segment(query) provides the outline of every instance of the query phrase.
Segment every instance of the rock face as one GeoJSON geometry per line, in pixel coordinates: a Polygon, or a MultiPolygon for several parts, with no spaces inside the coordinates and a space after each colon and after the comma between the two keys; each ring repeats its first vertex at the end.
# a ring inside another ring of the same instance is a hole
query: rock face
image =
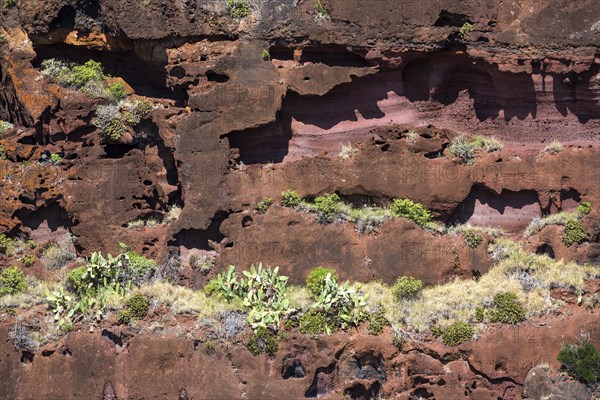
{"type": "MultiPolygon", "coordinates": [[[[0,137],[7,159],[0,158],[0,233],[23,234],[45,241],[54,235],[74,234],[77,254],[87,257],[92,251],[117,252],[121,241],[139,253],[161,260],[171,253],[183,257],[187,282],[197,289],[231,263],[243,268],[259,262],[280,266],[292,283],[301,283],[316,265],[336,267],[342,279],[393,281],[398,275],[412,275],[430,284],[477,276],[491,267],[485,243],[473,251],[458,236],[440,236],[404,219],[389,220],[370,234],[358,233],[350,223],[322,225],[312,216],[280,206],[280,192],[291,188],[306,198],[334,192],[353,204],[388,205],[395,198],[408,197],[426,206],[438,222],[498,226],[518,237],[533,218],[573,209],[582,200],[594,205],[585,222],[587,240],[579,246],[564,246],[559,229],[550,225],[526,240],[528,249],[579,262],[600,263],[600,55],[600,9],[593,0],[570,3],[560,0],[467,0],[405,1],[323,0],[330,16],[319,16],[313,1],[250,0],[250,15],[236,20],[229,15],[225,1],[148,0],[60,1],[19,0],[17,6],[1,8],[0,51],[0,118],[16,125],[0,137]],[[128,91],[154,104],[150,115],[121,142],[106,141],[92,122],[101,100],[51,83],[39,73],[40,63],[55,56],[79,63],[94,59],[128,91]],[[503,150],[478,154],[473,165],[448,157],[449,141],[463,133],[493,136],[505,142],[503,150]],[[194,252],[215,255],[216,267],[206,276],[188,266],[187,257],[194,252]],[[60,165],[37,162],[49,152],[63,155],[60,165]],[[264,215],[253,210],[267,196],[276,200],[264,215]],[[558,155],[542,151],[554,139],[565,147],[558,155]],[[128,222],[152,218],[160,223],[131,229],[128,222]],[[358,149],[349,159],[338,156],[343,144],[358,149]],[[178,219],[167,218],[172,206],[182,208],[178,219]]],[[[417,350],[404,355],[378,341],[362,353],[358,344],[347,347],[338,358],[335,340],[327,344],[328,355],[319,359],[317,348],[294,349],[274,362],[220,348],[216,359],[197,353],[188,339],[137,338],[119,355],[104,338],[79,334],[68,337],[69,359],[61,349],[24,367],[3,344],[2,377],[11,376],[0,398],[245,398],[319,397],[341,387],[352,398],[367,398],[373,393],[401,393],[401,398],[519,398],[529,365],[517,357],[508,371],[488,370],[495,365],[489,356],[517,350],[514,344],[492,351],[484,340],[468,357],[417,350]],[[59,370],[65,370],[70,383],[52,385],[59,370]],[[159,370],[146,364],[162,359],[159,370]]],[[[577,398],[584,393],[569,382],[555,383],[535,368],[525,386],[529,397],[577,398]]],[[[49,273],[36,264],[29,273],[44,279],[49,273]]]]}

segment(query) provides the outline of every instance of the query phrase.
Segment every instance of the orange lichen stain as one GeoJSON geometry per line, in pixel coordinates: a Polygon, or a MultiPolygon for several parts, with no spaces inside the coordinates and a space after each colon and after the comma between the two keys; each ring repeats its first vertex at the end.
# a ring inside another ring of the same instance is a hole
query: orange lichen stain
{"type": "Polygon", "coordinates": [[[110,50],[110,46],[107,39],[106,35],[102,33],[91,32],[87,34],[81,34],[76,30],[69,33],[65,39],[65,43],[71,45],[76,46],[93,47],[98,48],[102,48],[110,50]]]}

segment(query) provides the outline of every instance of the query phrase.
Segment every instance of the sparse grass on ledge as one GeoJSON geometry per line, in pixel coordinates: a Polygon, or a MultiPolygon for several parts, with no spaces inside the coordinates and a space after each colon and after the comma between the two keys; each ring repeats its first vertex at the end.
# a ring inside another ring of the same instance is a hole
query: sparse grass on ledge
{"type": "Polygon", "coordinates": [[[471,137],[464,135],[460,135],[452,140],[448,149],[448,155],[454,157],[458,157],[468,164],[473,163],[475,154],[478,151],[494,152],[503,149],[503,144],[498,139],[491,137],[486,137],[478,135],[471,137]]]}
{"type": "Polygon", "coordinates": [[[563,144],[558,141],[553,141],[545,147],[542,151],[543,153],[556,154],[560,153],[563,149],[563,144]]]}

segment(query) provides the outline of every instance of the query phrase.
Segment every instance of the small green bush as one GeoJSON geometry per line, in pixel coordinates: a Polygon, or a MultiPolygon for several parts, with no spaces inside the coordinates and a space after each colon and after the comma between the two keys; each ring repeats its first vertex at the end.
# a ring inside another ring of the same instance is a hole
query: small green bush
{"type": "Polygon", "coordinates": [[[6,160],[8,156],[6,148],[1,144],[0,145],[0,160],[6,160]]]}
{"type": "Polygon", "coordinates": [[[271,57],[270,56],[269,50],[265,49],[262,50],[261,56],[264,61],[269,61],[271,57]]]}
{"type": "Polygon", "coordinates": [[[474,27],[471,23],[467,22],[465,22],[459,29],[459,35],[463,38],[468,34],[474,31],[474,27]]]}
{"type": "Polygon", "coordinates": [[[586,215],[590,214],[592,210],[591,205],[589,202],[585,201],[583,202],[581,202],[577,208],[577,212],[581,214],[582,215],[586,215]]]}
{"type": "Polygon", "coordinates": [[[443,332],[441,328],[437,326],[433,326],[431,329],[431,332],[432,336],[437,337],[435,338],[442,336],[443,332]]]}
{"type": "Polygon", "coordinates": [[[485,308],[480,306],[475,309],[475,318],[477,322],[483,322],[485,318],[485,308]]]}
{"type": "Polygon", "coordinates": [[[8,237],[3,234],[0,234],[0,254],[6,254],[10,255],[12,253],[14,246],[14,240],[8,237]]]}
{"type": "Polygon", "coordinates": [[[524,306],[518,298],[516,294],[509,292],[504,292],[496,295],[492,303],[492,308],[490,311],[490,321],[503,323],[514,324],[526,320],[526,314],[524,306]]]}
{"type": "Polygon", "coordinates": [[[571,219],[566,222],[561,239],[568,248],[574,244],[579,244],[583,242],[586,238],[587,234],[582,223],[575,219],[571,219]]]}
{"type": "Polygon", "coordinates": [[[220,289],[218,280],[214,279],[212,280],[211,280],[204,286],[203,290],[205,294],[207,297],[211,297],[219,293],[220,289]]]}
{"type": "Polygon", "coordinates": [[[295,207],[300,204],[301,199],[297,192],[295,191],[290,189],[281,193],[281,205],[287,207],[295,207]]]}
{"type": "Polygon", "coordinates": [[[483,237],[477,233],[474,229],[468,229],[464,230],[463,235],[468,246],[472,248],[477,248],[483,241],[483,237]]]}
{"type": "Polygon", "coordinates": [[[236,19],[240,19],[245,17],[249,15],[251,11],[250,6],[247,0],[227,0],[226,3],[227,9],[231,16],[236,19]]]}
{"type": "Polygon", "coordinates": [[[482,151],[491,152],[503,149],[503,144],[498,140],[492,137],[485,137],[477,135],[478,136],[469,137],[465,135],[461,135],[456,137],[452,140],[448,149],[448,154],[459,158],[468,164],[472,164],[474,157],[476,151],[482,151]]]}
{"type": "Polygon", "coordinates": [[[328,321],[329,319],[326,313],[317,311],[316,310],[312,310],[305,313],[300,317],[299,322],[299,332],[305,334],[315,337],[321,334],[327,333],[328,321]]]}
{"type": "Polygon", "coordinates": [[[67,289],[76,295],[81,296],[85,295],[88,290],[94,290],[94,287],[90,288],[87,282],[85,281],[84,276],[87,270],[86,266],[82,266],[73,269],[69,271],[66,281],[66,285],[67,289]]]}
{"type": "Polygon", "coordinates": [[[340,213],[343,204],[340,197],[335,193],[330,194],[326,194],[315,198],[314,202],[316,209],[319,214],[320,219],[322,223],[328,223],[332,222],[335,216],[340,213]]]}
{"type": "Polygon", "coordinates": [[[396,299],[413,299],[417,297],[420,293],[422,289],[423,285],[421,280],[415,278],[410,276],[400,276],[392,287],[392,292],[396,299]]]}
{"type": "Polygon", "coordinates": [[[4,0],[3,3],[4,8],[11,8],[17,5],[17,0],[4,0]]]}
{"type": "Polygon", "coordinates": [[[472,339],[474,332],[473,328],[467,323],[463,322],[455,322],[446,328],[443,333],[443,341],[445,345],[450,346],[457,346],[463,343],[472,339]]]}
{"type": "Polygon", "coordinates": [[[131,269],[138,279],[145,277],[150,276],[155,272],[158,267],[156,261],[145,257],[134,252],[130,251],[126,253],[129,258],[130,264],[131,269]]]}
{"type": "Polygon", "coordinates": [[[3,270],[0,274],[0,296],[1,296],[23,292],[26,290],[26,286],[25,275],[19,268],[15,266],[11,266],[3,270]]]}
{"type": "Polygon", "coordinates": [[[270,356],[275,355],[278,350],[278,345],[275,336],[267,329],[263,327],[259,327],[253,335],[246,344],[246,346],[251,353],[255,356],[263,352],[270,356]]]}
{"type": "Polygon", "coordinates": [[[315,11],[316,9],[318,15],[322,18],[328,18],[330,17],[330,13],[329,12],[321,1],[322,0],[317,0],[317,2],[315,4],[315,11]]]}
{"type": "Polygon", "coordinates": [[[131,312],[127,309],[122,309],[118,312],[117,317],[117,319],[120,325],[121,324],[126,325],[130,323],[132,319],[132,317],[131,312]]]}
{"type": "Polygon", "coordinates": [[[125,97],[125,89],[123,85],[119,82],[115,82],[107,88],[107,92],[111,99],[116,103],[117,103],[125,97]]]}
{"type": "Polygon", "coordinates": [[[306,282],[307,287],[311,292],[314,296],[319,296],[325,286],[325,280],[328,274],[331,274],[331,277],[338,281],[339,277],[337,273],[334,269],[323,267],[316,267],[311,271],[307,277],[306,282]]]}
{"type": "Polygon", "coordinates": [[[409,199],[395,199],[390,207],[392,214],[398,217],[402,217],[410,219],[414,221],[418,225],[422,227],[428,223],[432,220],[430,212],[424,208],[420,203],[416,203],[409,199]]]}
{"type": "Polygon", "coordinates": [[[35,257],[30,255],[23,255],[20,261],[23,263],[25,267],[30,267],[34,265],[35,261],[35,257]]]}
{"type": "Polygon", "coordinates": [[[260,214],[264,214],[269,208],[273,203],[275,201],[271,198],[269,197],[265,197],[267,198],[264,198],[258,202],[255,208],[256,212],[260,214]]]}
{"type": "Polygon", "coordinates": [[[149,308],[149,302],[147,298],[143,295],[138,293],[129,298],[127,302],[127,307],[130,312],[132,317],[136,319],[143,319],[147,315],[149,308]]]}
{"type": "Polygon", "coordinates": [[[369,325],[366,327],[369,333],[376,336],[382,333],[384,326],[388,326],[389,322],[385,316],[386,311],[382,306],[378,311],[373,313],[369,317],[369,325]]]}
{"type": "Polygon", "coordinates": [[[76,86],[77,88],[81,88],[91,81],[102,82],[106,77],[103,72],[102,65],[98,62],[90,60],[82,65],[76,65],[72,67],[71,71],[71,75],[69,80],[69,84],[76,86]]]}
{"type": "Polygon", "coordinates": [[[568,344],[563,345],[557,358],[563,365],[567,372],[580,381],[591,386],[595,385],[600,382],[600,354],[596,348],[589,342],[580,346],[576,346],[568,344]]]}

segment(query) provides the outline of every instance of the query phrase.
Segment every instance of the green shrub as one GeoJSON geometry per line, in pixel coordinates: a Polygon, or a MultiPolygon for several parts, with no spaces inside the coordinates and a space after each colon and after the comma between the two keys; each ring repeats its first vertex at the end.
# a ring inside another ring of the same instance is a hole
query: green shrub
{"type": "Polygon", "coordinates": [[[327,314],[323,312],[314,310],[310,310],[299,317],[299,332],[301,333],[310,335],[314,337],[328,332],[328,323],[329,319],[327,314]]]}
{"type": "Polygon", "coordinates": [[[37,244],[34,240],[30,239],[26,241],[26,243],[30,249],[34,249],[37,248],[37,244]]]}
{"type": "Polygon", "coordinates": [[[146,277],[152,276],[158,267],[156,261],[145,257],[129,250],[126,254],[129,258],[130,265],[129,267],[133,274],[136,281],[144,279],[146,277]]]}
{"type": "Polygon", "coordinates": [[[278,350],[278,345],[275,336],[267,329],[263,327],[259,327],[256,331],[246,344],[246,346],[251,353],[255,356],[263,352],[270,356],[275,355],[278,350]]]}
{"type": "Polygon", "coordinates": [[[9,130],[14,128],[14,125],[11,123],[7,121],[0,120],[0,136],[7,130],[9,130]]]}
{"type": "Polygon", "coordinates": [[[327,327],[327,333],[330,334],[335,329],[347,329],[352,326],[356,326],[367,318],[366,305],[366,295],[357,292],[355,288],[349,286],[349,281],[340,285],[334,277],[328,274],[325,280],[325,284],[322,291],[312,306],[313,310],[321,312],[327,315],[328,320],[327,327]]]}
{"type": "Polygon", "coordinates": [[[421,280],[415,278],[410,276],[400,276],[392,287],[392,292],[396,299],[413,299],[417,297],[420,293],[422,289],[423,285],[421,280]]]}
{"type": "Polygon", "coordinates": [[[269,208],[273,203],[275,201],[271,198],[269,197],[265,197],[267,198],[264,198],[258,202],[255,208],[256,212],[260,214],[264,214],[269,208]]]}
{"type": "Polygon", "coordinates": [[[125,97],[125,89],[123,85],[119,82],[115,82],[107,88],[107,92],[112,100],[116,103],[117,103],[125,97]]]}
{"type": "Polygon", "coordinates": [[[26,282],[24,273],[16,266],[12,266],[3,270],[0,274],[0,296],[19,293],[20,292],[24,292],[26,289],[26,282]]]}
{"type": "Polygon", "coordinates": [[[319,296],[325,286],[325,280],[328,274],[337,281],[339,277],[337,273],[334,269],[323,267],[315,267],[309,274],[306,280],[307,287],[311,292],[314,296],[319,296]]]}
{"type": "Polygon", "coordinates": [[[265,61],[269,61],[271,57],[270,56],[269,50],[265,49],[263,49],[261,55],[262,59],[265,61]]]}
{"type": "Polygon", "coordinates": [[[107,125],[102,128],[103,135],[111,139],[116,140],[120,140],[125,132],[125,128],[119,119],[112,119],[107,125]]]}
{"type": "Polygon", "coordinates": [[[214,280],[210,280],[204,287],[203,290],[206,296],[211,297],[218,294],[220,290],[220,286],[218,281],[216,279],[212,279],[214,280]]]}
{"type": "Polygon", "coordinates": [[[503,323],[514,324],[526,320],[526,314],[525,309],[521,302],[518,298],[516,294],[509,292],[504,292],[496,295],[492,303],[492,308],[490,311],[490,321],[503,323]]]}
{"type": "Polygon", "coordinates": [[[72,67],[69,83],[77,87],[77,88],[81,88],[91,81],[102,82],[106,77],[103,72],[102,65],[98,62],[90,60],[82,65],[76,65],[72,67]]]}
{"type": "Polygon", "coordinates": [[[35,261],[35,257],[30,255],[23,255],[20,260],[25,266],[26,267],[30,267],[34,265],[35,261]]]}
{"type": "Polygon", "coordinates": [[[582,215],[586,215],[590,214],[592,210],[591,205],[589,202],[585,201],[583,202],[581,202],[577,208],[577,212],[581,214],[582,215]]]}
{"type": "Polygon", "coordinates": [[[131,322],[132,318],[131,312],[127,309],[122,309],[118,312],[117,317],[117,321],[121,324],[127,325],[131,322]]]}
{"type": "Polygon", "coordinates": [[[129,298],[127,302],[127,307],[131,315],[135,319],[143,319],[147,315],[149,308],[149,302],[147,298],[143,295],[138,293],[129,298]]]}
{"type": "Polygon", "coordinates": [[[236,19],[240,19],[245,17],[249,15],[251,11],[250,6],[247,0],[226,0],[227,9],[231,16],[236,19]]]}
{"type": "Polygon", "coordinates": [[[3,234],[0,234],[0,254],[5,254],[9,255],[13,252],[14,248],[15,241],[12,239],[8,237],[3,234]]]}
{"type": "Polygon", "coordinates": [[[395,199],[391,205],[390,208],[393,215],[410,219],[414,221],[418,225],[422,227],[428,223],[432,220],[430,212],[424,208],[420,203],[416,203],[409,199],[395,199]]]}
{"type": "Polygon", "coordinates": [[[475,309],[475,318],[477,322],[483,322],[485,318],[485,308],[480,306],[475,309]]]}
{"type": "Polygon", "coordinates": [[[322,0],[317,0],[317,2],[315,4],[315,10],[316,10],[319,17],[324,18],[328,18],[330,17],[330,13],[329,12],[321,1],[322,0]]]}
{"type": "Polygon", "coordinates": [[[568,247],[572,246],[574,244],[580,244],[586,239],[587,235],[583,225],[581,222],[575,219],[571,219],[566,222],[561,238],[564,244],[568,247]]]}
{"type": "Polygon", "coordinates": [[[563,365],[567,372],[577,379],[591,386],[600,383],[600,354],[596,348],[589,342],[580,346],[576,346],[568,344],[563,345],[557,358],[563,365]]]}
{"type": "Polygon", "coordinates": [[[443,332],[441,328],[437,326],[433,326],[431,329],[431,332],[432,336],[437,337],[435,338],[442,336],[443,332]]]}
{"type": "Polygon", "coordinates": [[[474,27],[471,23],[467,22],[465,22],[459,29],[459,34],[461,37],[462,38],[469,33],[473,32],[474,28],[474,27]]]}
{"type": "Polygon", "coordinates": [[[472,339],[474,332],[473,328],[467,323],[463,322],[455,322],[446,328],[443,333],[443,341],[445,345],[450,346],[457,346],[463,343],[472,339]]]}
{"type": "Polygon", "coordinates": [[[82,266],[70,270],[67,276],[66,282],[66,286],[68,290],[75,294],[79,296],[85,295],[88,289],[93,290],[96,288],[90,288],[88,284],[84,278],[87,270],[86,266],[82,266]]]}
{"type": "Polygon", "coordinates": [[[0,145],[0,160],[6,160],[8,156],[6,148],[1,144],[0,145]]]}
{"type": "Polygon", "coordinates": [[[59,241],[47,244],[40,254],[40,260],[45,269],[50,270],[54,270],[62,268],[69,264],[76,256],[72,249],[72,242],[70,237],[66,237],[59,241]]]}
{"type": "Polygon", "coordinates": [[[297,192],[293,190],[290,189],[281,193],[281,205],[287,207],[294,207],[298,206],[301,200],[301,199],[297,192]]]}
{"type": "Polygon", "coordinates": [[[287,332],[288,331],[295,329],[299,327],[299,320],[295,318],[289,318],[284,321],[284,328],[287,332]]]}
{"type": "Polygon", "coordinates": [[[367,328],[370,334],[377,336],[383,332],[384,326],[388,326],[389,322],[385,316],[386,310],[381,306],[380,309],[369,316],[369,324],[367,328]]]}
{"type": "Polygon", "coordinates": [[[340,213],[343,204],[340,197],[335,193],[331,193],[316,197],[314,201],[321,223],[328,223],[332,222],[335,216],[340,213]]]}
{"type": "Polygon", "coordinates": [[[477,233],[474,229],[466,229],[463,231],[463,235],[468,246],[472,248],[475,248],[479,246],[483,241],[483,237],[477,233]]]}
{"type": "Polygon", "coordinates": [[[484,151],[491,152],[503,149],[503,145],[498,139],[479,136],[468,137],[465,135],[460,135],[452,140],[448,149],[449,155],[457,157],[470,165],[473,161],[474,155],[476,151],[484,151]]]}
{"type": "Polygon", "coordinates": [[[4,0],[3,3],[4,8],[11,8],[17,5],[17,0],[4,0]]]}

